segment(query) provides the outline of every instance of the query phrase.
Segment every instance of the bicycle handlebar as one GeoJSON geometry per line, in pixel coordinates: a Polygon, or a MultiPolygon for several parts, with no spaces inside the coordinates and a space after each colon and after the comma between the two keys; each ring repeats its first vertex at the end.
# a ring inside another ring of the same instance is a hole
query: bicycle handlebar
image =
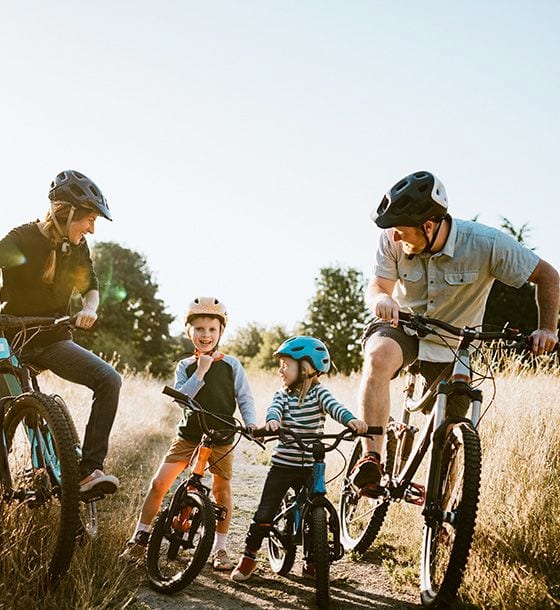
{"type": "Polygon", "coordinates": [[[265,447],[263,443],[254,437],[246,427],[235,425],[216,414],[206,410],[195,400],[186,394],[175,389],[169,386],[165,385],[162,391],[162,393],[172,398],[178,402],[184,405],[194,412],[198,414],[201,427],[204,433],[211,436],[220,430],[210,429],[207,424],[205,416],[208,415],[224,424],[225,430],[238,433],[255,443],[264,449],[265,447]]]}
{"type": "MultiPolygon", "coordinates": [[[[435,332],[430,326],[434,326],[446,331],[455,336],[466,338],[470,340],[478,340],[486,342],[499,339],[515,342],[513,347],[520,347],[530,349],[532,342],[531,337],[514,328],[505,328],[499,331],[483,331],[467,327],[457,327],[437,319],[415,313],[411,313],[399,311],[399,322],[418,332],[421,337],[427,334],[434,334],[435,332]]],[[[554,349],[558,349],[558,345],[554,349]]]]}
{"type": "Polygon", "coordinates": [[[366,433],[358,433],[348,428],[345,428],[337,433],[297,432],[287,428],[280,428],[275,431],[270,431],[265,428],[257,428],[252,431],[252,436],[272,439],[277,438],[285,441],[287,437],[291,437],[298,446],[305,451],[310,450],[311,441],[330,439],[335,441],[329,445],[322,443],[325,451],[326,452],[333,450],[344,440],[353,440],[358,436],[383,435],[383,428],[379,426],[369,426],[366,433]]]}
{"type": "Polygon", "coordinates": [[[17,316],[6,314],[0,314],[0,329],[26,328],[36,327],[61,325],[67,323],[71,323],[75,317],[65,316],[57,318],[58,317],[17,316]]]}

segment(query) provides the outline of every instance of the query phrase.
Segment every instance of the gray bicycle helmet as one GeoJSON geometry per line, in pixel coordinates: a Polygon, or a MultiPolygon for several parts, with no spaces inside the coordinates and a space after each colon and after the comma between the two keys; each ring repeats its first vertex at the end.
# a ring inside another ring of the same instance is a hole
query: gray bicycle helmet
{"type": "Polygon", "coordinates": [[[106,200],[101,191],[92,180],[80,172],[73,170],[65,170],[56,175],[56,179],[51,182],[49,193],[49,199],[52,201],[61,201],[69,203],[77,207],[83,207],[91,209],[95,211],[108,220],[112,220],[112,216],[106,200]]]}
{"type": "Polygon", "coordinates": [[[385,229],[397,226],[421,227],[427,220],[441,220],[446,216],[448,205],[446,190],[442,182],[434,175],[426,171],[419,171],[405,177],[392,187],[385,195],[377,210],[370,215],[378,227],[385,229]]]}

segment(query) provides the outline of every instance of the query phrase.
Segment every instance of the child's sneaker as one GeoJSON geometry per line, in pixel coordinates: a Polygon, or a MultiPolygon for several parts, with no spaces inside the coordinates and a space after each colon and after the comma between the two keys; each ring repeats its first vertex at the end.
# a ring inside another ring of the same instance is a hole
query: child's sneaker
{"type": "Polygon", "coordinates": [[[257,565],[257,560],[245,554],[241,556],[241,557],[237,565],[233,571],[230,576],[232,580],[240,582],[248,580],[252,575],[256,569],[257,565]]]}
{"type": "Polygon", "coordinates": [[[144,558],[150,535],[149,532],[143,531],[138,531],[132,539],[128,541],[125,549],[119,556],[119,558],[130,563],[140,563],[144,558]]]}
{"type": "Polygon", "coordinates": [[[315,575],[315,569],[314,564],[306,561],[305,560],[302,566],[302,577],[314,577],[315,575]]]}
{"type": "Polygon", "coordinates": [[[224,549],[220,549],[213,555],[213,569],[219,571],[229,571],[233,569],[234,565],[233,563],[227,554],[227,551],[224,549]]]}

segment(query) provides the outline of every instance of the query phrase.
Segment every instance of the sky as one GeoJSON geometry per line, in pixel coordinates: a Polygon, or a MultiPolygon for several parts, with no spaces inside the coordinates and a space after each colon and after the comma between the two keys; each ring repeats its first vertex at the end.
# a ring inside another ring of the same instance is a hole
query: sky
{"type": "Polygon", "coordinates": [[[45,215],[50,181],[62,169],[77,169],[96,181],[108,200],[115,222],[99,221],[91,241],[115,241],[144,255],[168,311],[180,320],[189,301],[196,295],[215,295],[227,304],[231,331],[252,321],[265,325],[282,324],[290,329],[305,316],[321,266],[353,266],[370,278],[379,232],[368,216],[388,189],[403,176],[418,170],[431,170],[446,184],[451,214],[498,227],[505,216],[517,227],[529,223],[528,241],[541,257],[560,269],[557,244],[560,221],[557,184],[560,134],[560,36],[560,4],[554,0],[449,2],[289,0],[204,1],[170,0],[25,1],[15,2],[0,1],[0,173],[3,183],[1,232],[45,215]]]}

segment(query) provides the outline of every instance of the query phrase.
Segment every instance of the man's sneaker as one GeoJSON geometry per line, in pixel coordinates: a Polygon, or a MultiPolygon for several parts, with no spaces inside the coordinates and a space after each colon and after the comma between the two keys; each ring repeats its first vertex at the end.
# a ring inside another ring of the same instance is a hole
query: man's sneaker
{"type": "Polygon", "coordinates": [[[361,494],[370,497],[375,497],[379,495],[380,491],[380,485],[383,474],[381,465],[379,460],[376,456],[370,455],[365,455],[354,467],[350,479],[353,485],[360,489],[361,494]]]}
{"type": "Polygon", "coordinates": [[[257,560],[245,554],[241,556],[241,557],[236,567],[232,572],[230,577],[232,580],[240,582],[248,580],[252,575],[256,569],[257,565],[257,560]]]}
{"type": "Polygon", "coordinates": [[[229,571],[233,569],[234,565],[227,553],[225,549],[220,549],[214,554],[212,563],[214,570],[223,571],[229,571]]]}
{"type": "Polygon", "coordinates": [[[306,561],[305,560],[302,566],[302,571],[301,573],[303,577],[314,577],[315,575],[315,569],[314,564],[306,561]]]}
{"type": "Polygon", "coordinates": [[[85,495],[98,494],[107,495],[115,493],[119,485],[118,479],[113,475],[106,475],[102,470],[96,469],[80,482],[80,493],[85,495]]]}
{"type": "Polygon", "coordinates": [[[130,563],[140,563],[144,558],[150,535],[149,532],[143,531],[138,531],[132,539],[127,542],[127,545],[123,552],[119,555],[119,558],[130,563]]]}

